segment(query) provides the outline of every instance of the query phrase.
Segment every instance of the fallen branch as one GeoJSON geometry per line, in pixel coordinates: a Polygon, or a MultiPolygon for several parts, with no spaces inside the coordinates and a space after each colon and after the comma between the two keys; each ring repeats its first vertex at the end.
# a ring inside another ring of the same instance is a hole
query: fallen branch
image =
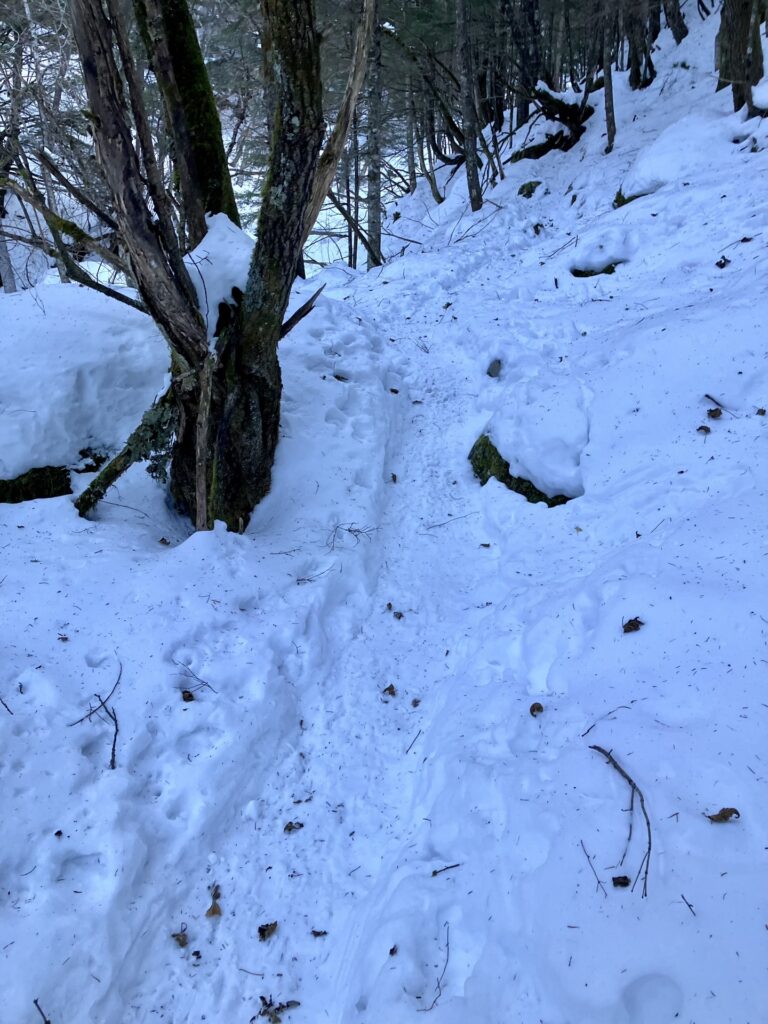
{"type": "Polygon", "coordinates": [[[149,459],[153,454],[161,451],[169,442],[175,428],[178,412],[173,398],[171,386],[153,405],[144,415],[139,425],[129,437],[123,449],[103,467],[96,477],[83,492],[74,503],[81,517],[85,517],[105,495],[109,489],[134,463],[149,459]]]}
{"type": "Polygon", "coordinates": [[[597,745],[590,745],[590,748],[602,754],[610,765],[621,775],[630,787],[631,792],[629,833],[626,847],[620,863],[623,863],[629,848],[629,844],[631,840],[633,823],[632,818],[635,793],[637,795],[646,826],[647,838],[647,846],[632,887],[633,892],[641,875],[643,880],[642,891],[642,896],[646,897],[652,845],[651,823],[645,804],[644,794],[633,779],[617,761],[610,752],[597,745]]]}

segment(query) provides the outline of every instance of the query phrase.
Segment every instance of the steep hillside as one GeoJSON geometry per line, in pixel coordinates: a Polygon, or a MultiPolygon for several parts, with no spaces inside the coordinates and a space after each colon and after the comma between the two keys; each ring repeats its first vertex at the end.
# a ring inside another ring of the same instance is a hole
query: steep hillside
{"type": "MultiPolygon", "coordinates": [[[[421,190],[389,213],[415,243],[370,275],[329,267],[319,306],[282,344],[286,405],[274,485],[244,535],[190,533],[166,506],[161,487],[135,466],[90,521],[79,520],[69,497],[0,508],[1,584],[7,649],[0,676],[0,797],[6,829],[0,851],[3,1024],[39,1020],[33,999],[54,1024],[282,1020],[290,1024],[410,1024],[427,1012],[434,1024],[762,1024],[766,992],[766,628],[764,559],[766,531],[768,123],[731,114],[726,93],[714,94],[711,18],[677,48],[664,35],[654,85],[635,95],[617,81],[617,148],[605,157],[601,102],[574,150],[514,164],[474,216],[458,175],[439,208],[421,190]],[[490,438],[514,475],[571,500],[552,508],[475,477],[467,455],[481,435],[490,438]]],[[[26,443],[62,460],[61,439],[113,444],[163,382],[162,346],[135,313],[93,303],[72,287],[53,285],[0,301],[5,395],[1,412],[6,462],[24,469],[26,443]],[[132,339],[142,360],[125,380],[132,339]],[[94,345],[113,372],[92,369],[94,345]]],[[[318,283],[298,287],[296,304],[318,283]]]]}

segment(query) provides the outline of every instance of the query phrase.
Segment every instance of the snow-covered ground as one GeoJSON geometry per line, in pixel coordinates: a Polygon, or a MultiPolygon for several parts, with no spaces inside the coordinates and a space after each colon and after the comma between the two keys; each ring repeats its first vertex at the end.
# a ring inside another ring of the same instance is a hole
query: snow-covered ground
{"type": "MultiPolygon", "coordinates": [[[[39,1021],[34,999],[53,1024],[285,1020],[286,1024],[410,1024],[427,1011],[435,1024],[764,1024],[768,1018],[766,581],[766,498],[768,125],[730,114],[728,93],[714,94],[711,18],[677,49],[665,38],[656,83],[637,95],[617,81],[617,149],[605,157],[601,101],[583,140],[572,152],[511,165],[479,215],[468,214],[464,184],[456,178],[442,207],[428,207],[422,192],[400,204],[404,235],[419,229],[423,245],[368,276],[330,268],[318,307],[282,344],[286,406],[272,494],[257,509],[247,534],[194,534],[166,508],[161,487],[135,466],[89,522],[78,518],[70,497],[0,508],[0,585],[5,653],[0,666],[0,888],[0,1022],[39,1021]],[[466,456],[479,434],[490,433],[515,472],[574,500],[551,509],[474,478],[466,456]],[[616,273],[578,279],[570,272],[612,262],[616,273]],[[529,200],[517,194],[528,180],[543,182],[529,200]],[[739,810],[724,823],[707,819],[724,807],[739,810]],[[645,196],[614,209],[615,193],[645,196]]],[[[0,299],[2,472],[75,459],[84,445],[117,444],[164,382],[163,345],[140,315],[69,285],[0,299]]]]}

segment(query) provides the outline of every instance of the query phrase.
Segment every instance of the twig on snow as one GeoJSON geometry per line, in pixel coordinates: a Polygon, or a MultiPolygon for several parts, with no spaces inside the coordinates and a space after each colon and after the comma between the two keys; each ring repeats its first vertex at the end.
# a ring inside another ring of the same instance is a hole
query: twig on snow
{"type": "Polygon", "coordinates": [[[581,734],[581,738],[583,738],[596,727],[596,725],[610,716],[620,709],[632,710],[630,705],[619,705],[600,716],[581,734]]]}
{"type": "Polygon", "coordinates": [[[103,712],[112,724],[113,733],[109,766],[113,771],[116,767],[116,746],[119,730],[118,719],[114,707],[109,707],[108,703],[114,694],[121,680],[123,671],[122,663],[118,661],[119,671],[117,679],[109,693],[104,699],[98,692],[94,695],[98,701],[97,706],[90,708],[81,718],[69,724],[70,727],[76,726],[87,720],[92,720],[93,715],[103,712]]]}
{"type": "Polygon", "coordinates": [[[445,959],[441,974],[436,980],[436,993],[429,1007],[419,1008],[417,1012],[429,1012],[434,1009],[442,994],[442,983],[448,966],[450,954],[450,927],[448,922],[445,922],[446,940],[446,952],[445,959]]]}
{"type": "Polygon", "coordinates": [[[420,728],[417,733],[409,745],[405,753],[408,754],[423,731],[420,728]]]}
{"type": "Polygon", "coordinates": [[[599,878],[593,865],[591,857],[588,852],[582,839],[580,840],[580,844],[589,865],[596,880],[597,886],[602,891],[605,898],[607,898],[607,892],[603,883],[599,878]]]}
{"type": "Polygon", "coordinates": [[[693,916],[695,917],[696,913],[691,903],[687,900],[685,896],[681,892],[681,898],[688,908],[693,916]]]}
{"type": "Polygon", "coordinates": [[[647,845],[632,887],[633,892],[638,881],[642,876],[642,897],[646,897],[652,845],[652,838],[651,823],[646,807],[643,793],[634,780],[618,762],[609,751],[598,745],[590,745],[590,749],[595,750],[605,757],[608,763],[625,779],[631,790],[629,834],[625,851],[620,863],[622,863],[628,851],[632,833],[634,801],[635,793],[637,795],[646,826],[647,840],[647,845]]]}
{"type": "Polygon", "coordinates": [[[9,714],[13,716],[15,714],[1,696],[0,698],[0,702],[9,714]]]}
{"type": "Polygon", "coordinates": [[[33,1004],[37,1010],[43,1020],[44,1024],[52,1024],[52,1022],[47,1016],[42,1009],[37,998],[33,999],[33,1004]]]}
{"type": "Polygon", "coordinates": [[[452,523],[459,520],[478,514],[476,511],[472,511],[463,515],[453,517],[446,521],[426,526],[426,530],[432,530],[452,523]]]}
{"type": "Polygon", "coordinates": [[[435,877],[445,872],[461,867],[463,865],[460,863],[454,863],[443,867],[438,869],[433,869],[430,876],[435,877]]]}

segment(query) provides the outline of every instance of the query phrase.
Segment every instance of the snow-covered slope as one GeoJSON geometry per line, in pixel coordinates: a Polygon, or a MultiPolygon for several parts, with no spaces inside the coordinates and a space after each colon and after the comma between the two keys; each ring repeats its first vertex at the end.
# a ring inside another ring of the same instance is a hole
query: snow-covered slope
{"type": "MultiPolygon", "coordinates": [[[[423,245],[368,276],[329,269],[319,307],[282,343],[286,412],[273,489],[244,535],[189,533],[139,466],[129,473],[91,523],[78,519],[68,497],[1,509],[5,654],[0,672],[0,789],[5,827],[0,853],[1,1024],[36,1020],[35,998],[54,1024],[279,1020],[297,1024],[409,1024],[428,1011],[435,1024],[761,1024],[765,1019],[766,728],[765,653],[766,315],[768,130],[729,113],[727,93],[713,94],[711,22],[659,56],[657,82],[635,96],[617,82],[618,146],[604,157],[600,106],[575,150],[514,165],[475,217],[456,178],[446,203],[419,220],[423,245]],[[513,470],[578,498],[553,510],[473,477],[466,455],[481,432],[491,433],[513,470]],[[603,260],[619,263],[612,276],[572,277],[603,260]],[[119,720],[114,771],[109,766],[115,723],[97,708],[97,693],[119,720]],[[531,200],[517,195],[521,183],[542,181],[531,200]],[[709,821],[722,807],[739,809],[726,823],[709,821]],[[614,209],[616,192],[646,196],[614,209]]],[[[84,309],[82,322],[48,319],[48,338],[79,367],[76,339],[87,328],[109,355],[116,331],[84,309]]],[[[14,323],[0,341],[9,378],[22,365],[14,323]]],[[[140,375],[149,394],[163,382],[149,360],[140,375]]],[[[131,312],[109,312],[134,330],[131,312]]],[[[40,290],[54,304],[62,286],[40,290]]],[[[45,359],[39,376],[59,372],[45,359]]]]}

